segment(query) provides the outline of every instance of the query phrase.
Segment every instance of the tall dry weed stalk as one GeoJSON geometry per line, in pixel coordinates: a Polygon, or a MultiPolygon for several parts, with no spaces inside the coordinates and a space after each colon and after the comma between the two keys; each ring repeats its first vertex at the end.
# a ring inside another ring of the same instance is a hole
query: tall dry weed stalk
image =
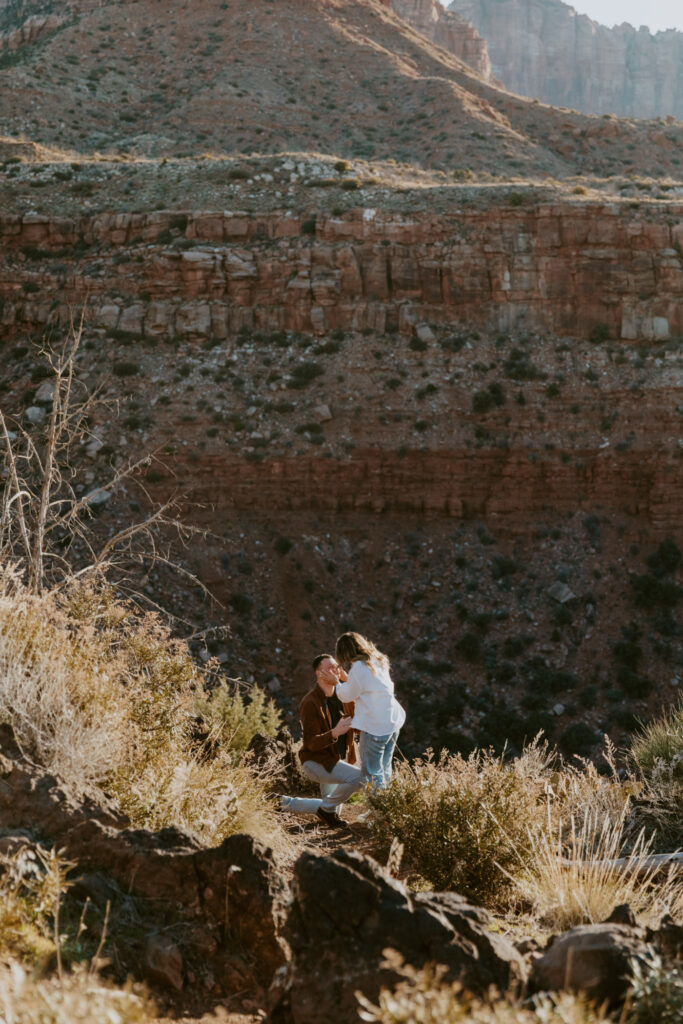
{"type": "Polygon", "coordinates": [[[204,589],[200,581],[184,569],[161,542],[162,532],[170,530],[183,542],[200,531],[182,522],[177,516],[178,502],[174,496],[158,506],[153,503],[140,478],[140,470],[154,459],[153,453],[136,460],[123,461],[105,471],[95,487],[79,487],[79,468],[84,444],[96,440],[90,425],[101,399],[97,391],[91,394],[78,379],[77,360],[82,343],[85,309],[77,321],[73,316],[63,344],[55,347],[47,343],[38,351],[48,373],[44,380],[51,385],[52,395],[45,423],[29,425],[21,418],[12,418],[0,409],[0,564],[17,566],[30,593],[67,586],[80,577],[103,582],[114,569],[125,581],[127,564],[138,564],[145,556],[188,576],[194,584],[204,589]],[[92,527],[101,496],[113,494],[125,482],[132,482],[144,495],[150,512],[144,519],[133,521],[99,539],[92,527]]]}
{"type": "Polygon", "coordinates": [[[544,926],[562,931],[580,924],[599,923],[607,919],[616,906],[627,903],[636,915],[646,923],[655,924],[666,911],[678,918],[683,910],[683,884],[673,867],[661,877],[660,869],[648,860],[652,851],[652,839],[641,832],[633,843],[626,835],[626,807],[617,819],[591,811],[583,814],[580,822],[573,818],[566,824],[549,801],[547,808],[546,827],[542,830],[529,831],[528,844],[524,846],[518,871],[509,874],[520,897],[531,905],[544,926]]]}

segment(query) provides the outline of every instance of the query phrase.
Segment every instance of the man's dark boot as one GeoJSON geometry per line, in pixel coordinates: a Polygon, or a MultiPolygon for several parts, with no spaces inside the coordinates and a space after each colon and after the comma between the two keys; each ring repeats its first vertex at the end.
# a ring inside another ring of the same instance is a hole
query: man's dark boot
{"type": "Polygon", "coordinates": [[[317,817],[326,825],[331,828],[345,828],[346,826],[344,822],[338,814],[334,812],[327,811],[320,807],[316,812],[317,817]]]}

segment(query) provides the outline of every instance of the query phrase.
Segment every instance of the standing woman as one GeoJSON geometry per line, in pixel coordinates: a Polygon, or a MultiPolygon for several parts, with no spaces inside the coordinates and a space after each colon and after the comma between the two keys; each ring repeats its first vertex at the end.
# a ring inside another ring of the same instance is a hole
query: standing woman
{"type": "Polygon", "coordinates": [[[392,759],[399,732],[405,721],[406,713],[394,696],[394,684],[391,677],[389,659],[374,644],[359,633],[349,632],[341,635],[336,642],[336,658],[342,670],[347,673],[346,680],[337,685],[337,695],[343,703],[356,702],[352,727],[360,731],[360,764],[362,781],[371,783],[373,787],[382,788],[389,784],[392,773],[392,759]]]}

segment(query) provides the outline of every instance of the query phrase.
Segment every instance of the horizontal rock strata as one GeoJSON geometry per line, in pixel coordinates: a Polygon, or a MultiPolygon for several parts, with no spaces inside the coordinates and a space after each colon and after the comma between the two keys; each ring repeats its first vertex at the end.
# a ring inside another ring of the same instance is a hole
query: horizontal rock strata
{"type": "MultiPolygon", "coordinates": [[[[608,449],[581,453],[569,463],[562,460],[560,452],[548,452],[539,460],[520,450],[488,450],[411,453],[404,457],[379,450],[357,451],[345,462],[308,457],[271,459],[257,464],[230,455],[203,456],[199,462],[188,466],[177,482],[193,501],[206,509],[207,524],[214,524],[217,508],[222,516],[245,511],[258,517],[264,510],[291,513],[316,511],[341,515],[354,512],[445,516],[456,519],[484,519],[496,530],[516,532],[534,529],[538,519],[551,514],[565,515],[578,508],[598,507],[641,519],[661,536],[677,531],[683,499],[683,473],[673,469],[667,452],[618,452],[608,449]]],[[[661,437],[655,411],[649,408],[651,434],[661,437]]]]}
{"type": "Polygon", "coordinates": [[[74,219],[17,214],[0,216],[0,324],[5,331],[38,329],[63,319],[88,296],[96,327],[156,337],[225,338],[242,328],[306,330],[321,334],[336,328],[410,333],[421,320],[502,331],[529,329],[585,339],[598,329],[606,339],[663,340],[683,334],[683,204],[642,205],[637,211],[622,203],[541,204],[525,207],[519,196],[515,205],[473,210],[466,207],[439,214],[404,215],[363,208],[340,217],[325,213],[317,217],[214,211],[101,214],[74,219]]]}

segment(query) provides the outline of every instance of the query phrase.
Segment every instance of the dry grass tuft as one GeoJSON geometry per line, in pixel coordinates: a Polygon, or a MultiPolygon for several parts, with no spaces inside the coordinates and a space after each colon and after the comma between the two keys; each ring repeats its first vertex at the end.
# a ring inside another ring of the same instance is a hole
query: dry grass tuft
{"type": "Polygon", "coordinates": [[[557,930],[565,930],[577,925],[603,922],[618,905],[626,903],[644,922],[655,924],[666,911],[678,916],[683,908],[683,882],[677,879],[673,869],[655,883],[658,868],[648,863],[652,842],[642,831],[633,844],[625,838],[626,811],[614,821],[607,814],[603,818],[592,812],[584,815],[580,824],[571,818],[568,827],[556,819],[554,809],[548,804],[546,828],[542,831],[529,831],[529,841],[520,860],[521,870],[510,876],[520,897],[531,904],[544,926],[557,930]]]}
{"type": "Polygon", "coordinates": [[[676,777],[683,780],[683,702],[646,725],[634,738],[631,745],[631,754],[638,767],[646,776],[651,774],[661,765],[671,766],[676,777]]]}
{"type": "Polygon", "coordinates": [[[668,852],[683,846],[683,702],[645,726],[633,739],[630,752],[632,759],[642,776],[642,784],[638,799],[633,806],[631,816],[634,829],[644,827],[655,834],[655,847],[668,852]]]}
{"type": "Polygon", "coordinates": [[[15,961],[11,966],[0,968],[0,1018],[4,1024],[146,1024],[154,1019],[154,1009],[143,992],[129,985],[122,989],[111,987],[98,976],[84,969],[77,969],[73,973],[36,981],[15,961]]]}
{"type": "Polygon", "coordinates": [[[273,733],[279,726],[279,717],[272,703],[255,687],[250,701],[234,688],[218,687],[215,700],[208,697],[209,675],[195,664],[186,645],[172,637],[160,619],[116,600],[111,590],[72,586],[65,596],[31,595],[11,578],[0,592],[0,720],[10,723],[24,752],[73,788],[85,793],[104,788],[137,825],[154,828],[175,824],[207,843],[217,842],[232,832],[247,831],[285,853],[292,846],[267,795],[272,779],[268,771],[257,769],[243,752],[255,731],[273,733]],[[198,721],[207,740],[197,741],[198,721]]]}

